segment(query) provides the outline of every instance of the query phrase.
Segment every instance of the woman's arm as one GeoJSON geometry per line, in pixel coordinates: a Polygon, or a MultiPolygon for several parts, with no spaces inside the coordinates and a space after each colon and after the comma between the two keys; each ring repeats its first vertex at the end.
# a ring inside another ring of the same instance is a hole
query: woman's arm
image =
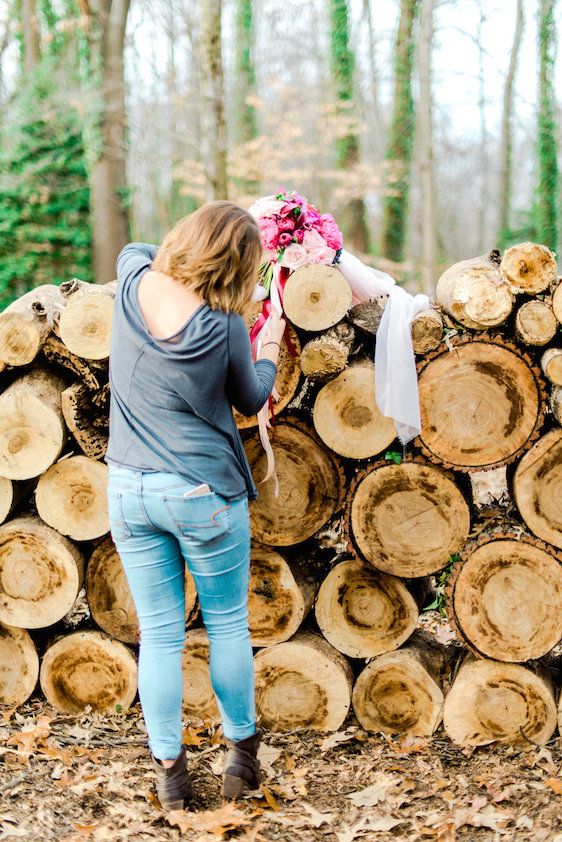
{"type": "Polygon", "coordinates": [[[116,267],[117,278],[119,284],[127,283],[140,272],[149,269],[156,254],[158,249],[157,245],[141,243],[130,243],[124,247],[117,258],[116,267]]]}
{"type": "Polygon", "coordinates": [[[265,348],[258,361],[254,363],[252,357],[250,341],[247,329],[242,318],[232,313],[229,317],[228,348],[229,356],[229,367],[227,377],[227,394],[230,401],[236,409],[246,416],[250,416],[256,414],[266,402],[272,390],[277,371],[276,363],[279,351],[279,344],[269,345],[265,348]]]}

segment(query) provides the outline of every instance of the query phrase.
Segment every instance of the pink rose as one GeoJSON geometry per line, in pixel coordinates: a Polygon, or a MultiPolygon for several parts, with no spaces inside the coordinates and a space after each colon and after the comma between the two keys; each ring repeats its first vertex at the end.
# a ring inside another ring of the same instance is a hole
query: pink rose
{"type": "Polygon", "coordinates": [[[306,231],[303,240],[303,244],[307,251],[313,250],[324,247],[327,245],[326,241],[316,229],[311,229],[306,231]]]}
{"type": "Polygon", "coordinates": [[[261,237],[264,250],[276,250],[278,246],[279,234],[278,225],[274,219],[267,217],[263,217],[258,220],[258,226],[260,230],[261,237]]]}
{"type": "Polygon", "coordinates": [[[289,245],[292,241],[292,235],[288,232],[282,232],[279,236],[278,243],[279,247],[283,248],[289,245]]]}
{"type": "Polygon", "coordinates": [[[343,247],[343,238],[340,230],[334,218],[331,214],[323,214],[315,225],[329,246],[337,250],[343,247]]]}
{"type": "Polygon", "coordinates": [[[249,209],[249,213],[257,219],[264,217],[270,217],[279,212],[285,203],[277,199],[273,196],[268,196],[258,199],[249,209]]]}
{"type": "Polygon", "coordinates": [[[327,246],[324,246],[307,252],[308,263],[331,265],[333,262],[336,255],[336,250],[327,246]]]}
{"type": "Polygon", "coordinates": [[[286,201],[277,213],[282,217],[286,217],[291,214],[296,209],[300,206],[295,203],[296,202],[286,201]]]}
{"type": "Polygon", "coordinates": [[[278,221],[278,227],[280,231],[285,231],[292,232],[295,227],[295,223],[293,219],[289,218],[283,218],[278,221]]]}
{"type": "Polygon", "coordinates": [[[280,261],[280,265],[292,270],[299,268],[306,265],[308,261],[306,249],[301,245],[297,243],[293,243],[286,248],[280,261]]]}
{"type": "Polygon", "coordinates": [[[296,239],[297,243],[301,244],[305,235],[305,233],[304,229],[300,228],[294,231],[294,239],[296,239]]]}

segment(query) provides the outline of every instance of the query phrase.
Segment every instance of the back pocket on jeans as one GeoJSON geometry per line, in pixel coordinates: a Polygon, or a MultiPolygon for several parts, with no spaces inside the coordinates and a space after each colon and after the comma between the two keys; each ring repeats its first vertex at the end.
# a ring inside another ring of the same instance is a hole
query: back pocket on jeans
{"type": "Polygon", "coordinates": [[[162,497],[164,504],[174,523],[177,530],[183,536],[197,541],[201,543],[207,543],[223,536],[230,531],[231,523],[230,505],[221,497],[215,493],[188,497],[166,495],[162,497]]]}
{"type": "Polygon", "coordinates": [[[114,543],[122,542],[131,537],[131,531],[125,521],[123,513],[122,493],[108,490],[108,510],[110,525],[110,531],[114,543]]]}

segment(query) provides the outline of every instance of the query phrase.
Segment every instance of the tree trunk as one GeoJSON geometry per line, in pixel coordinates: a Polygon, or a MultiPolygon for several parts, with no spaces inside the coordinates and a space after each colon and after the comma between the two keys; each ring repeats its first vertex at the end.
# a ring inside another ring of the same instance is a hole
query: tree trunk
{"type": "MultiPolygon", "coordinates": [[[[354,103],[354,55],[349,44],[349,15],[348,0],[330,0],[331,70],[337,105],[337,112],[341,120],[351,121],[353,117],[354,103]]],[[[348,247],[365,254],[369,249],[369,240],[365,204],[362,197],[352,197],[340,213],[342,231],[348,247]]],[[[345,135],[336,141],[335,159],[337,167],[342,170],[349,170],[358,164],[360,155],[359,138],[350,126],[345,135]]]]}
{"type": "Polygon", "coordinates": [[[503,279],[510,285],[512,292],[516,293],[535,294],[543,292],[556,284],[557,276],[557,266],[555,256],[546,246],[532,242],[525,242],[513,246],[504,253],[500,265],[500,271],[503,279]]]}
{"type": "Polygon", "coordinates": [[[455,565],[447,585],[447,612],[460,637],[476,655],[507,662],[522,662],[542,657],[558,643],[562,636],[562,565],[552,549],[530,536],[506,533],[499,530],[484,537],[467,548],[463,554],[463,560],[455,565]]]}
{"type": "Polygon", "coordinates": [[[0,622],[0,704],[12,707],[21,705],[30,697],[35,688],[39,674],[39,660],[35,645],[29,633],[25,630],[5,625],[0,622]]]}
{"type": "Polygon", "coordinates": [[[202,5],[201,32],[201,88],[203,96],[203,120],[204,130],[203,135],[206,145],[205,162],[209,200],[227,199],[228,195],[227,172],[227,151],[226,128],[224,109],[224,85],[222,55],[222,0],[204,0],[202,5]]]}
{"type": "Polygon", "coordinates": [[[25,72],[29,74],[34,70],[40,59],[40,38],[38,17],[36,0],[21,0],[21,17],[23,41],[23,62],[25,72]]]}
{"type": "Polygon", "coordinates": [[[383,146],[384,128],[379,99],[379,84],[376,61],[376,38],[371,5],[370,0],[364,0],[363,5],[363,13],[367,21],[368,29],[369,60],[372,120],[377,154],[381,151],[383,146]]]}
{"type": "Polygon", "coordinates": [[[86,456],[80,455],[64,459],[51,466],[40,478],[36,490],[36,503],[38,513],[44,522],[58,531],[76,541],[91,540],[105,535],[109,530],[109,522],[107,506],[107,491],[108,471],[107,466],[86,456]]]}
{"type": "Polygon", "coordinates": [[[94,631],[73,632],[59,639],[48,648],[41,663],[40,678],[41,689],[50,704],[61,713],[74,714],[82,712],[87,705],[95,711],[104,714],[114,714],[117,709],[129,710],[137,691],[137,666],[131,651],[122,643],[112,640],[100,632],[94,631]]]}
{"type": "Polygon", "coordinates": [[[321,335],[307,342],[302,351],[300,361],[302,373],[313,381],[321,381],[330,379],[344,370],[347,364],[355,336],[354,328],[343,321],[321,335]]]}
{"type": "Polygon", "coordinates": [[[370,662],[360,674],[354,686],[352,698],[354,712],[362,728],[368,731],[404,734],[427,737],[432,735],[441,722],[444,702],[443,677],[447,670],[448,663],[443,649],[428,635],[417,631],[407,644],[396,651],[378,656],[370,662]]]}
{"type": "Polygon", "coordinates": [[[533,534],[554,546],[562,550],[562,508],[560,504],[562,497],[562,430],[558,428],[544,434],[518,464],[513,481],[513,488],[515,500],[522,518],[533,534]]]}
{"type": "Polygon", "coordinates": [[[91,43],[96,73],[99,77],[100,115],[96,124],[98,136],[95,142],[94,158],[90,172],[90,200],[92,220],[94,277],[97,283],[105,283],[114,280],[116,258],[123,247],[129,240],[129,226],[126,167],[126,130],[125,107],[124,64],[123,56],[125,33],[130,0],[91,0],[91,4],[96,19],[90,24],[90,31],[95,34],[91,43]]]}
{"type": "Polygon", "coordinates": [[[18,366],[29,364],[34,360],[58,319],[65,305],[64,299],[57,285],[45,284],[30,290],[7,307],[0,315],[0,360],[7,365],[18,366]]]}
{"type": "Polygon", "coordinates": [[[317,332],[332,327],[346,315],[351,305],[352,299],[351,288],[338,267],[314,264],[295,270],[289,277],[284,287],[283,307],[287,317],[295,326],[307,331],[317,332]]]}
{"type": "Polygon", "coordinates": [[[21,517],[0,526],[0,622],[20,628],[41,628],[54,624],[68,612],[74,603],[82,582],[84,565],[81,554],[71,542],[46,525],[39,518],[21,517]]]}
{"type": "Polygon", "coordinates": [[[55,462],[61,453],[66,439],[66,431],[61,406],[61,391],[66,386],[62,378],[48,370],[36,369],[10,385],[0,397],[0,475],[13,479],[29,479],[40,475],[55,462]]]}
{"type": "Polygon", "coordinates": [[[558,328],[558,323],[551,307],[547,302],[540,300],[531,300],[523,304],[517,311],[515,319],[515,329],[517,336],[524,345],[537,346],[543,346],[549,343],[556,333],[558,328]]]}
{"type": "Polygon", "coordinates": [[[539,180],[536,200],[537,208],[537,239],[553,251],[557,252],[558,236],[558,213],[559,191],[557,129],[555,78],[555,67],[557,43],[555,24],[555,0],[540,0],[539,7],[538,33],[539,51],[539,103],[537,152],[539,180]]]}
{"type": "Polygon", "coordinates": [[[370,360],[364,360],[352,364],[334,379],[329,382],[319,391],[314,405],[313,418],[316,431],[325,444],[332,450],[342,456],[354,459],[365,459],[381,453],[396,439],[396,431],[393,420],[382,416],[375,401],[375,366],[370,360]]]}
{"type": "Polygon", "coordinates": [[[109,355],[115,292],[115,286],[113,282],[101,286],[82,283],[71,282],[67,285],[60,286],[67,303],[58,322],[58,333],[62,341],[71,352],[85,360],[107,360],[109,355]]]}
{"type": "Polygon", "coordinates": [[[352,673],[349,664],[341,654],[322,638],[309,632],[301,632],[288,641],[261,650],[255,655],[256,706],[258,714],[265,728],[276,732],[301,728],[322,731],[338,730],[347,715],[351,700],[352,673]]]}
{"type": "MultiPolygon", "coordinates": [[[[242,148],[242,155],[247,145],[258,136],[258,128],[256,108],[254,101],[256,97],[256,75],[252,54],[254,46],[253,7],[254,0],[237,0],[235,28],[236,35],[235,48],[235,67],[236,71],[235,80],[234,117],[235,140],[242,148]]],[[[259,194],[259,184],[255,179],[237,179],[242,190],[251,195],[259,194]]]]}
{"type": "Polygon", "coordinates": [[[357,553],[376,568],[396,576],[411,577],[423,577],[441,570],[453,555],[463,547],[470,531],[470,510],[453,477],[435,466],[418,461],[403,461],[399,464],[379,462],[357,475],[349,490],[346,528],[349,541],[357,553]]]}
{"type": "MultiPolygon", "coordinates": [[[[279,483],[279,497],[275,498],[275,485],[273,478],[259,488],[259,498],[250,504],[253,539],[275,546],[287,546],[302,542],[311,536],[327,523],[339,505],[343,479],[340,466],[335,456],[325,449],[310,429],[291,418],[284,418],[277,423],[272,443],[279,483]]],[[[254,475],[258,481],[265,473],[266,458],[258,434],[246,442],[246,452],[254,475]]]]}
{"type": "Polygon", "coordinates": [[[419,363],[419,389],[422,429],[419,441],[426,456],[448,467],[463,470],[491,468],[514,461],[536,439],[544,417],[544,387],[540,373],[525,354],[501,339],[479,335],[463,340],[453,340],[454,353],[443,347],[419,363]]]}
{"type": "Polygon", "coordinates": [[[550,739],[556,726],[556,708],[552,683],[546,671],[538,666],[526,666],[500,663],[490,660],[476,660],[470,653],[465,659],[445,700],[444,707],[444,728],[451,740],[461,746],[478,746],[499,742],[528,746],[529,741],[541,745],[550,739]]]}
{"type": "Polygon", "coordinates": [[[501,129],[500,178],[500,197],[499,220],[497,238],[498,246],[503,247],[510,237],[510,220],[512,189],[512,127],[513,93],[520,46],[524,27],[524,21],[523,0],[517,0],[516,23],[508,70],[504,85],[501,129]]]}
{"type": "Polygon", "coordinates": [[[419,0],[400,0],[400,16],[395,49],[393,113],[386,156],[389,168],[388,187],[392,194],[385,197],[384,204],[382,242],[382,252],[385,257],[396,262],[404,260],[406,237],[410,174],[415,124],[414,119],[414,103],[412,95],[411,85],[414,51],[413,27],[419,0]]]}
{"type": "Polygon", "coordinates": [[[354,658],[370,658],[396,649],[410,637],[416,628],[419,614],[419,607],[414,597],[400,579],[386,575],[354,560],[341,562],[333,567],[321,584],[315,607],[316,621],[326,640],[340,652],[354,658]]]}
{"type": "Polygon", "coordinates": [[[419,123],[419,137],[421,178],[420,182],[422,207],[421,215],[422,237],[422,288],[426,294],[431,295],[435,289],[437,256],[436,251],[436,233],[437,227],[436,212],[433,155],[432,80],[431,61],[434,21],[434,0],[422,0],[421,5],[420,36],[418,57],[420,84],[419,123]]]}
{"type": "Polygon", "coordinates": [[[211,684],[209,672],[209,641],[205,629],[194,629],[187,632],[182,655],[183,689],[183,712],[190,719],[200,720],[215,725],[220,723],[220,715],[214,693],[211,684]]]}
{"type": "Polygon", "coordinates": [[[499,251],[491,254],[459,262],[448,268],[439,278],[436,288],[436,299],[440,306],[454,319],[469,328],[481,330],[500,325],[508,319],[513,306],[513,296],[508,284],[502,281],[499,265],[499,251]]]}
{"type": "Polygon", "coordinates": [[[280,555],[267,547],[255,545],[251,552],[249,595],[249,625],[253,647],[262,647],[286,641],[296,633],[312,606],[318,587],[316,579],[297,567],[292,568],[280,555]]]}

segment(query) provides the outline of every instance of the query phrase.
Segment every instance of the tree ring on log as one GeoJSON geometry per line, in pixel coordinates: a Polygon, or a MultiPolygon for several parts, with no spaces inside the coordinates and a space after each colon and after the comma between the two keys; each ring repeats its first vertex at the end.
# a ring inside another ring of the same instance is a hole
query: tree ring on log
{"type": "Polygon", "coordinates": [[[209,668],[209,642],[207,632],[203,629],[195,629],[187,631],[182,656],[182,669],[183,679],[182,704],[185,715],[190,719],[195,719],[216,724],[220,723],[220,715],[210,679],[209,668]]]}
{"type": "Polygon", "coordinates": [[[526,301],[517,311],[515,319],[515,331],[517,336],[524,344],[534,346],[542,346],[548,344],[556,334],[558,327],[558,323],[551,307],[547,302],[539,300],[526,301]]]}
{"type": "Polygon", "coordinates": [[[545,386],[540,374],[527,355],[521,352],[513,345],[496,338],[479,336],[453,341],[453,351],[444,345],[418,364],[422,431],[416,442],[429,458],[450,468],[463,471],[496,467],[513,461],[538,438],[544,417],[545,401],[545,386]]]}
{"type": "Polygon", "coordinates": [[[313,414],[314,425],[318,434],[325,444],[341,456],[354,459],[364,459],[380,453],[388,447],[396,437],[396,430],[392,419],[382,416],[375,401],[375,369],[372,362],[365,360],[350,366],[321,389],[316,398],[313,414]]]}
{"type": "Polygon", "coordinates": [[[18,706],[24,703],[31,695],[36,685],[39,674],[39,660],[35,646],[31,637],[26,630],[8,626],[0,623],[0,704],[18,706]]]}
{"type": "Polygon", "coordinates": [[[370,662],[360,674],[354,686],[352,697],[353,708],[361,727],[369,731],[392,733],[405,733],[418,736],[429,736],[434,733],[442,718],[444,694],[430,673],[408,647],[381,655],[370,662]]]}
{"type": "Polygon", "coordinates": [[[556,708],[550,682],[523,665],[501,663],[491,660],[474,660],[469,656],[460,668],[444,703],[444,729],[454,743],[464,746],[477,746],[497,742],[516,744],[526,744],[531,741],[542,745],[549,740],[556,726],[556,708]]]}
{"type": "Polygon", "coordinates": [[[558,643],[562,636],[562,566],[554,551],[530,536],[500,533],[484,537],[465,550],[461,561],[454,566],[447,588],[447,608],[450,620],[469,648],[479,657],[487,657],[506,662],[522,662],[542,657],[558,643]]]}
{"type": "MultiPolygon", "coordinates": [[[[328,453],[314,433],[306,426],[292,419],[284,419],[275,426],[271,444],[276,459],[276,470],[279,480],[279,497],[275,499],[275,484],[272,477],[267,483],[259,485],[259,498],[250,504],[252,535],[255,540],[275,546],[287,546],[304,541],[325,525],[335,511],[340,501],[342,482],[341,468],[333,454],[328,453]]],[[[266,459],[259,437],[255,435],[246,442],[246,451],[251,468],[257,480],[265,475],[266,459]]]]}
{"type": "Polygon", "coordinates": [[[23,628],[42,628],[53,624],[59,620],[71,609],[80,588],[83,576],[83,560],[77,548],[65,538],[37,518],[15,518],[0,527],[0,621],[12,626],[23,628]]]}
{"type": "Polygon", "coordinates": [[[109,530],[109,521],[107,503],[108,468],[105,464],[83,455],[79,455],[61,460],[52,466],[41,476],[36,489],[36,504],[39,515],[46,523],[61,533],[77,541],[91,540],[105,535],[109,530]]]}
{"type": "Polygon", "coordinates": [[[108,358],[110,349],[114,299],[102,288],[93,286],[84,290],[80,290],[71,296],[61,314],[58,329],[61,340],[70,351],[80,357],[87,359],[100,360],[108,358]]]}
{"type": "Polygon", "coordinates": [[[296,635],[289,641],[259,650],[254,659],[256,687],[256,705],[259,718],[266,729],[276,732],[301,728],[323,731],[337,730],[346,718],[351,702],[351,669],[345,658],[321,637],[307,632],[296,635]]]}
{"type": "Polygon", "coordinates": [[[562,324],[562,279],[559,279],[557,284],[553,291],[552,295],[552,299],[551,303],[553,311],[558,322],[562,324]]]}
{"type": "Polygon", "coordinates": [[[351,306],[352,300],[351,288],[341,272],[337,267],[318,264],[310,264],[295,271],[290,275],[285,285],[283,295],[283,309],[288,319],[296,326],[304,330],[316,332],[328,329],[341,320],[346,314],[351,306]]]}
{"type": "Polygon", "coordinates": [[[521,516],[533,534],[562,550],[562,429],[554,429],[539,439],[532,448],[521,460],[517,467],[513,482],[515,500],[521,516]]]}
{"type": "Polygon", "coordinates": [[[397,576],[410,577],[426,576],[443,568],[451,556],[463,547],[470,530],[470,509],[453,478],[439,468],[417,461],[403,461],[399,465],[379,462],[357,476],[350,489],[346,523],[349,541],[359,555],[378,569],[397,576]]]}
{"type": "Polygon", "coordinates": [[[536,294],[547,290],[557,278],[557,265],[553,253],[544,245],[531,242],[524,242],[507,249],[502,258],[500,265],[500,271],[502,276],[510,285],[513,292],[518,293],[536,294]]]}
{"type": "Polygon", "coordinates": [[[353,658],[368,658],[396,649],[409,638],[416,628],[419,612],[416,602],[404,584],[397,578],[380,573],[372,568],[352,560],[347,560],[339,563],[331,570],[321,584],[315,606],[316,619],[324,637],[339,651],[353,658]]]}
{"type": "Polygon", "coordinates": [[[125,645],[97,631],[73,632],[59,639],[48,648],[43,658],[40,673],[41,688],[49,703],[57,710],[64,713],[78,713],[89,705],[94,710],[106,714],[115,713],[119,705],[125,711],[131,706],[137,690],[137,667],[133,655],[125,645]]]}
{"type": "Polygon", "coordinates": [[[261,647],[283,642],[287,640],[297,632],[311,604],[306,604],[305,597],[288,564],[280,555],[267,547],[253,546],[251,552],[248,611],[252,646],[261,647]]]}

